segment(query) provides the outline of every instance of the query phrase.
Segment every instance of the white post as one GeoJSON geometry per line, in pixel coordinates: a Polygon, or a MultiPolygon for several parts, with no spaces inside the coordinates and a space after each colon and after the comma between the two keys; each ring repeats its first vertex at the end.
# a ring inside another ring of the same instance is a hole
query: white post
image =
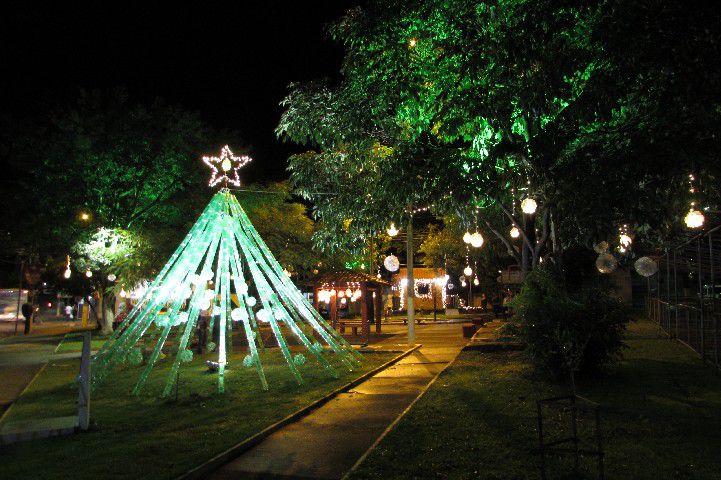
{"type": "Polygon", "coordinates": [[[407,256],[407,283],[406,287],[407,297],[407,325],[408,329],[407,336],[409,345],[415,345],[415,322],[414,318],[415,314],[414,307],[415,291],[413,267],[413,215],[412,208],[410,208],[409,213],[410,217],[408,222],[407,235],[406,258],[407,256]]]}
{"type": "Polygon", "coordinates": [[[90,362],[91,340],[91,333],[87,331],[83,333],[83,342],[81,360],[80,373],[78,378],[79,382],[78,409],[78,422],[81,430],[87,430],[89,426],[90,394],[90,362]]]}

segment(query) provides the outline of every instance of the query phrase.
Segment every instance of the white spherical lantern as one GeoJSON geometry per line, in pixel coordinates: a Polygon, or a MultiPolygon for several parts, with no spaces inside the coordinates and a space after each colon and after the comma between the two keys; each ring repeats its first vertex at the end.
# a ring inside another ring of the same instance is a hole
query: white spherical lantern
{"type": "Polygon", "coordinates": [[[91,278],[93,275],[93,274],[91,270],[87,270],[85,273],[85,275],[87,278],[91,278]]]}
{"type": "Polygon", "coordinates": [[[244,309],[238,308],[236,308],[231,311],[231,319],[235,321],[239,321],[243,320],[246,313],[244,309]]]}
{"type": "Polygon", "coordinates": [[[471,246],[475,248],[479,248],[483,245],[484,241],[483,236],[478,232],[476,232],[471,235],[471,243],[470,241],[471,246]]]}
{"type": "Polygon", "coordinates": [[[478,287],[479,283],[478,277],[474,277],[473,283],[476,287],[477,285],[478,287]]]}
{"type": "Polygon", "coordinates": [[[624,248],[628,248],[632,243],[632,239],[631,238],[628,234],[624,233],[621,233],[619,237],[619,242],[624,248]]]}
{"type": "Polygon", "coordinates": [[[655,274],[658,270],[658,266],[656,262],[652,259],[648,257],[640,257],[634,264],[635,270],[641,275],[645,277],[649,277],[655,274]]]}
{"type": "Polygon", "coordinates": [[[251,307],[255,306],[257,302],[257,301],[255,297],[249,296],[246,300],[247,305],[251,307]]]}
{"type": "Polygon", "coordinates": [[[691,208],[684,218],[684,222],[688,228],[693,228],[693,229],[702,227],[704,223],[705,218],[702,212],[698,210],[691,208]]]}
{"type": "Polygon", "coordinates": [[[71,277],[71,273],[72,273],[70,268],[68,266],[65,271],[63,275],[65,279],[69,279],[71,277]]]}
{"type": "Polygon", "coordinates": [[[107,277],[108,281],[113,282],[117,279],[116,275],[112,273],[109,273],[107,277]]]}
{"type": "Polygon", "coordinates": [[[614,256],[609,253],[602,253],[597,257],[596,262],[596,267],[600,273],[605,273],[603,274],[612,273],[617,267],[617,261],[614,256]]]}
{"type": "Polygon", "coordinates": [[[468,231],[463,235],[463,239],[464,243],[469,244],[471,243],[471,238],[472,236],[470,232],[468,231]]]}
{"type": "Polygon", "coordinates": [[[384,259],[384,265],[387,270],[393,272],[398,271],[399,267],[400,267],[400,263],[398,259],[395,255],[391,254],[384,259]]]}
{"type": "Polygon", "coordinates": [[[511,238],[517,238],[520,236],[520,232],[518,228],[514,226],[510,229],[510,231],[509,233],[511,238]]]}
{"type": "Polygon", "coordinates": [[[246,283],[244,282],[239,282],[239,283],[237,286],[237,293],[241,295],[244,295],[248,293],[248,287],[246,283]]]}
{"type": "Polygon", "coordinates": [[[256,313],[256,317],[259,321],[267,323],[271,320],[270,319],[271,316],[267,309],[261,309],[256,313]]]}
{"type": "Polygon", "coordinates": [[[529,214],[534,214],[536,211],[537,207],[537,203],[533,198],[527,197],[521,202],[521,208],[524,213],[529,214]]]}
{"type": "Polygon", "coordinates": [[[471,267],[469,266],[468,266],[464,268],[463,272],[466,276],[470,276],[472,273],[473,272],[471,267]]]}

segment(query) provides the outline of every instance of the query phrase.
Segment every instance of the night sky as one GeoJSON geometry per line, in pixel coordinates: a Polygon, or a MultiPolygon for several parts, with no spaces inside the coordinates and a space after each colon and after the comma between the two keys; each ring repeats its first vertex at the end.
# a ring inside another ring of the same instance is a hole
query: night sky
{"type": "Polygon", "coordinates": [[[254,161],[245,172],[248,180],[269,180],[285,178],[286,157],[301,148],[279,142],[273,132],[282,111],[278,104],[285,94],[289,83],[323,77],[338,77],[343,50],[327,36],[325,26],[362,1],[267,1],[235,3],[221,7],[212,2],[176,2],[166,5],[150,2],[134,5],[128,2],[98,2],[81,6],[74,2],[18,2],[1,21],[3,42],[2,112],[16,116],[41,115],[53,105],[72,103],[81,88],[125,87],[134,101],[149,102],[157,97],[199,113],[204,121],[217,128],[240,132],[239,143],[249,145],[254,161]]]}

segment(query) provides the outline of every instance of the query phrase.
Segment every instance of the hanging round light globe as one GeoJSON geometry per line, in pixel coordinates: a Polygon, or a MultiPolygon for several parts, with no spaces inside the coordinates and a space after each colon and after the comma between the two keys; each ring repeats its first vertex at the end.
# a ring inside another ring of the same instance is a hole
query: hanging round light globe
{"type": "Polygon", "coordinates": [[[255,297],[251,296],[249,296],[246,300],[247,305],[251,307],[253,307],[256,305],[257,301],[255,297]]]}
{"type": "Polygon", "coordinates": [[[270,320],[271,316],[269,311],[265,309],[261,309],[257,312],[256,313],[256,317],[259,321],[267,323],[271,321],[270,320]]]}
{"type": "Polygon", "coordinates": [[[67,267],[63,274],[63,275],[65,279],[69,279],[71,276],[71,269],[68,267],[67,267]]]}
{"type": "Polygon", "coordinates": [[[391,223],[390,227],[387,230],[387,234],[392,237],[395,237],[399,232],[399,230],[395,227],[394,223],[391,223]]]}
{"type": "Polygon", "coordinates": [[[655,274],[658,270],[658,266],[654,260],[648,257],[640,257],[634,264],[635,269],[640,275],[645,277],[649,277],[655,274]]]}
{"type": "Polygon", "coordinates": [[[478,287],[479,283],[478,277],[474,277],[473,283],[476,287],[477,285],[478,287]]]}
{"type": "Polygon", "coordinates": [[[93,275],[93,274],[91,270],[87,270],[85,273],[85,275],[87,278],[91,278],[93,275]]]}
{"type": "Polygon", "coordinates": [[[461,287],[466,287],[467,284],[466,281],[462,281],[461,283],[461,287]]]}
{"type": "Polygon", "coordinates": [[[596,262],[596,267],[600,273],[606,274],[611,273],[617,268],[617,261],[615,257],[609,253],[602,253],[597,257],[596,262]]]}
{"type": "Polygon", "coordinates": [[[467,232],[463,235],[463,239],[464,243],[469,244],[471,243],[472,237],[471,233],[469,231],[465,231],[467,232]]]}
{"type": "Polygon", "coordinates": [[[112,273],[110,273],[107,277],[108,281],[113,282],[117,279],[116,275],[112,273]]]}
{"type": "Polygon", "coordinates": [[[703,214],[700,210],[696,210],[692,207],[686,215],[684,221],[687,227],[693,229],[702,227],[705,221],[705,218],[703,214]]]}
{"type": "Polygon", "coordinates": [[[471,246],[475,248],[479,248],[483,245],[484,241],[484,240],[483,236],[478,232],[476,232],[471,235],[471,243],[470,241],[471,246]]]}
{"type": "Polygon", "coordinates": [[[517,238],[520,236],[520,232],[518,228],[515,226],[513,226],[510,230],[509,234],[511,238],[517,238]]]}
{"type": "Polygon", "coordinates": [[[398,259],[395,255],[392,254],[387,256],[384,260],[384,265],[387,270],[391,272],[399,271],[398,270],[400,266],[400,263],[398,259]]]}
{"type": "Polygon", "coordinates": [[[632,243],[632,239],[628,234],[624,233],[621,233],[619,237],[619,242],[624,248],[628,248],[632,243]]]}
{"type": "Polygon", "coordinates": [[[533,198],[527,197],[526,196],[521,203],[521,208],[524,213],[529,214],[534,214],[536,211],[537,207],[537,203],[533,198]]]}
{"type": "Polygon", "coordinates": [[[473,272],[471,267],[469,266],[468,266],[464,268],[463,272],[466,276],[470,276],[472,273],[473,272]]]}

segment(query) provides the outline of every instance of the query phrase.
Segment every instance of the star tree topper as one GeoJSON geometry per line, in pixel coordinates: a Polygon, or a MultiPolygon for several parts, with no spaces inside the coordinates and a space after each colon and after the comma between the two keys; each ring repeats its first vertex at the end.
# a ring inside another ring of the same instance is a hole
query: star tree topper
{"type": "Polygon", "coordinates": [[[252,160],[248,155],[238,156],[233,154],[228,145],[222,148],[220,157],[203,156],[202,161],[212,169],[212,175],[208,185],[212,187],[216,185],[224,180],[226,186],[229,183],[235,186],[240,186],[240,179],[237,171],[252,160]]]}

